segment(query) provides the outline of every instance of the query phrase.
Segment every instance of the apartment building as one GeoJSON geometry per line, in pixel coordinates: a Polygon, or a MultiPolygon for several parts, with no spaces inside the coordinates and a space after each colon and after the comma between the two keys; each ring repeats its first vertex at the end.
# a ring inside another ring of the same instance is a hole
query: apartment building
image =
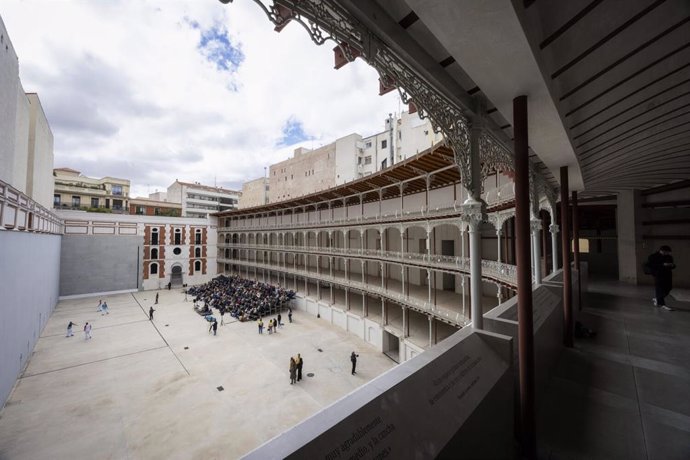
{"type": "Polygon", "coordinates": [[[202,185],[198,182],[192,183],[177,180],[167,188],[167,201],[181,203],[181,214],[184,217],[206,218],[213,213],[227,211],[237,209],[241,194],[241,192],[220,187],[202,185]]]}
{"type": "Polygon", "coordinates": [[[442,135],[434,131],[429,121],[420,119],[416,113],[404,112],[399,115],[390,114],[384,124],[384,130],[367,138],[355,133],[340,138],[329,144],[313,149],[303,147],[297,148],[291,158],[269,166],[268,188],[264,191],[260,184],[264,179],[256,179],[243,185],[243,191],[247,190],[247,195],[242,197],[239,208],[244,208],[277,202],[309,194],[347,183],[372,174],[413,156],[443,140],[442,135]],[[262,196],[263,192],[267,195],[267,200],[262,196]]]}
{"type": "Polygon", "coordinates": [[[112,177],[94,178],[82,175],[80,171],[69,168],[56,168],[53,171],[54,181],[53,207],[61,209],[86,209],[94,211],[116,212],[120,213],[127,212],[129,204],[130,180],[112,177]]]}
{"type": "Polygon", "coordinates": [[[154,199],[151,194],[148,198],[139,197],[131,199],[129,203],[129,214],[153,216],[160,216],[181,217],[181,203],[173,203],[166,200],[154,199]]]}

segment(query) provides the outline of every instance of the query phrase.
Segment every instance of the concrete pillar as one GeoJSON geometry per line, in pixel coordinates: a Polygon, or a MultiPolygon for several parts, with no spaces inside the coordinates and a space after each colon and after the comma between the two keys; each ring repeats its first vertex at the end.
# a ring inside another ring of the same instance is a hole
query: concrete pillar
{"type": "Polygon", "coordinates": [[[350,310],[349,292],[349,288],[345,288],[345,300],[346,310],[350,310]]]}
{"type": "Polygon", "coordinates": [[[481,221],[481,211],[479,214],[475,214],[470,217],[469,229],[470,249],[470,295],[472,326],[476,329],[483,329],[482,291],[482,277],[481,262],[482,258],[481,245],[481,233],[480,229],[481,221]]]}
{"type": "MultiPolygon", "coordinates": [[[[552,257],[552,272],[550,273],[555,273],[558,269],[558,254],[557,256],[558,248],[557,240],[558,238],[559,226],[556,224],[552,224],[549,228],[551,235],[552,257]]],[[[554,221],[555,219],[555,211],[554,213],[554,221]]]]}
{"type": "Polygon", "coordinates": [[[500,228],[496,230],[497,242],[497,260],[500,264],[502,261],[502,253],[501,249],[502,249],[501,239],[502,233],[502,228],[501,230],[500,228]]]}
{"type": "Polygon", "coordinates": [[[407,331],[409,319],[407,313],[407,307],[402,306],[402,316],[403,338],[407,337],[408,335],[407,331]]]}
{"type": "MultiPolygon", "coordinates": [[[[641,236],[642,232],[640,213],[642,201],[639,190],[625,190],[618,192],[617,200],[617,244],[619,275],[619,280],[628,283],[637,284],[640,276],[639,268],[642,261],[640,254],[643,248],[641,236]]],[[[647,252],[653,252],[649,249],[647,252]]]]}

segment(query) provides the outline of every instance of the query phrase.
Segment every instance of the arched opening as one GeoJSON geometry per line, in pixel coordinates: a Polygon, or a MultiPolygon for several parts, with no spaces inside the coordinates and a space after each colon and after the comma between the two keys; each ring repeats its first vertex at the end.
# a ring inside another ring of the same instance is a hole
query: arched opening
{"type": "Polygon", "coordinates": [[[158,274],[158,264],[156,263],[151,263],[149,269],[149,271],[150,275],[154,275],[158,274]]]}
{"type": "Polygon", "coordinates": [[[183,284],[183,277],[182,266],[179,264],[177,264],[172,267],[171,272],[171,279],[170,281],[173,286],[179,286],[183,284]]]}
{"type": "Polygon", "coordinates": [[[151,259],[158,259],[159,250],[156,248],[152,248],[151,251],[151,259]]]}

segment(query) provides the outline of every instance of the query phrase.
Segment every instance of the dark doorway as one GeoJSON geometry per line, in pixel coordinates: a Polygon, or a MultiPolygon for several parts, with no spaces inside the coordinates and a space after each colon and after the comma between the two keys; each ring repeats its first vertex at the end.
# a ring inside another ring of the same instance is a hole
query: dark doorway
{"type": "Polygon", "coordinates": [[[176,265],[172,267],[171,282],[173,286],[181,286],[183,283],[182,267],[180,265],[176,265]]]}

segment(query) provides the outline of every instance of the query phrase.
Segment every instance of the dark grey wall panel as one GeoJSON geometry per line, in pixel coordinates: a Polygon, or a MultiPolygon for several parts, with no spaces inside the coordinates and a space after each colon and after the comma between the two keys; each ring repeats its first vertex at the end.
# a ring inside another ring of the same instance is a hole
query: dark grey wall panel
{"type": "Polygon", "coordinates": [[[65,235],[62,242],[61,255],[60,282],[60,295],[63,296],[134,289],[138,288],[140,284],[138,269],[138,263],[142,256],[143,236],[115,236],[65,235]]]}

